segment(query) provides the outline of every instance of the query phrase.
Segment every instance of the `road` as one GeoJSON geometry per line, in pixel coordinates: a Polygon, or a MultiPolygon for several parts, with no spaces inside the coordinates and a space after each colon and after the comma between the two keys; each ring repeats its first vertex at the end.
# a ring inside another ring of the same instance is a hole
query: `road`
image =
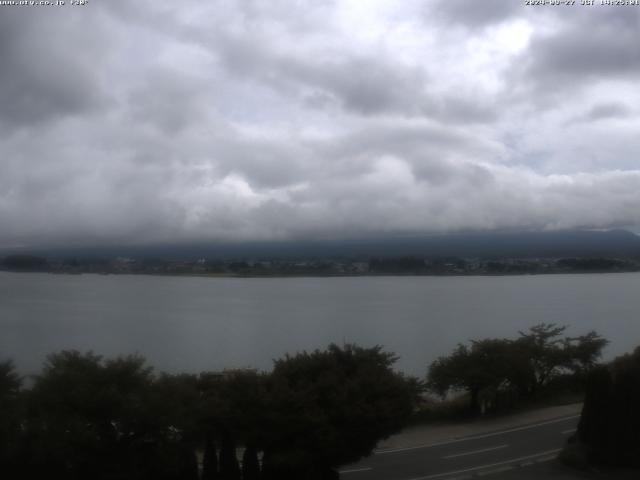
{"type": "Polygon", "coordinates": [[[448,480],[468,478],[477,475],[502,472],[525,465],[533,465],[555,458],[570,434],[574,432],[580,415],[572,415],[529,425],[462,438],[434,444],[376,451],[373,455],[356,464],[341,469],[341,480],[448,480]]]}

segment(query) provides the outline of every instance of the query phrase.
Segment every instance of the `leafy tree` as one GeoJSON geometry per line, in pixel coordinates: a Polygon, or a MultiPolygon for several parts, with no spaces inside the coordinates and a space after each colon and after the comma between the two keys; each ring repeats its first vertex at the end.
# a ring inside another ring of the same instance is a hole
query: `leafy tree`
{"type": "Polygon", "coordinates": [[[381,347],[365,349],[352,345],[330,345],[327,350],[302,353],[277,360],[267,385],[268,401],[268,442],[262,445],[265,452],[263,460],[265,478],[292,479],[321,478],[335,478],[334,467],[353,462],[370,453],[379,440],[401,429],[411,414],[418,391],[417,382],[403,377],[391,368],[397,357],[383,351],[381,347]]]}
{"type": "Polygon", "coordinates": [[[201,392],[197,375],[183,374],[173,375],[162,373],[152,382],[148,407],[155,418],[155,422],[165,430],[162,434],[168,437],[170,436],[194,447],[200,441],[202,428],[200,421],[202,407],[201,402],[201,392]]]}
{"type": "Polygon", "coordinates": [[[482,395],[495,398],[499,392],[507,392],[511,399],[521,397],[534,397],[553,380],[559,376],[572,374],[577,378],[583,378],[586,373],[595,366],[607,341],[593,331],[579,337],[561,337],[567,327],[543,323],[532,327],[525,333],[520,331],[520,336],[517,340],[499,339],[487,339],[471,342],[470,346],[459,344],[449,356],[440,357],[430,365],[427,377],[427,384],[431,391],[443,396],[453,390],[465,390],[469,395],[471,413],[480,412],[481,399],[482,395]]]}
{"type": "Polygon", "coordinates": [[[610,365],[592,369],[589,374],[587,391],[578,430],[578,438],[585,449],[588,457],[591,461],[623,466],[631,466],[640,467],[640,411],[638,407],[640,403],[640,346],[634,352],[617,358],[610,365]]]}
{"type": "Polygon", "coordinates": [[[29,466],[34,469],[33,474],[35,478],[40,471],[61,477],[78,478],[82,475],[92,475],[91,466],[100,464],[98,443],[100,438],[114,438],[109,431],[112,427],[101,415],[107,403],[101,393],[105,390],[101,386],[101,357],[88,353],[84,355],[73,351],[67,351],[49,356],[41,374],[35,380],[35,385],[30,393],[31,405],[29,432],[36,447],[31,453],[33,457],[29,466]]]}
{"type": "Polygon", "coordinates": [[[8,401],[12,402],[16,399],[22,384],[22,380],[15,370],[15,366],[11,360],[0,362],[0,401],[4,403],[8,401]]]}
{"type": "Polygon", "coordinates": [[[245,370],[201,375],[155,375],[142,357],[133,356],[105,359],[90,352],[65,351],[49,356],[30,390],[21,393],[19,379],[10,362],[0,363],[0,403],[3,415],[11,405],[24,407],[22,416],[13,416],[20,428],[8,429],[7,416],[0,416],[0,459],[6,472],[10,462],[19,467],[19,477],[27,479],[162,480],[195,480],[198,476],[195,450],[205,444],[202,479],[252,480],[257,478],[337,479],[336,466],[356,460],[370,452],[379,440],[400,429],[411,414],[419,386],[417,380],[404,378],[390,369],[396,358],[379,347],[365,349],[350,345],[340,348],[332,344],[327,350],[289,356],[277,361],[270,375],[245,370]],[[242,473],[236,458],[236,441],[245,448],[242,473]],[[5,448],[9,437],[19,437],[19,449],[10,451],[5,448]],[[261,473],[257,455],[263,451],[263,468],[261,473]],[[221,446],[219,463],[214,444],[218,441],[221,446]]]}
{"type": "Polygon", "coordinates": [[[200,387],[203,393],[203,421],[209,436],[217,436],[220,441],[219,473],[217,478],[235,480],[240,478],[241,472],[236,456],[236,442],[246,446],[255,446],[263,442],[266,434],[265,425],[266,393],[266,375],[261,374],[254,370],[244,369],[242,370],[230,370],[220,373],[205,373],[200,375],[200,387]]]}
{"type": "Polygon", "coordinates": [[[529,359],[529,375],[530,383],[528,389],[530,395],[534,395],[556,377],[568,372],[584,374],[595,365],[608,341],[599,336],[596,332],[592,331],[583,336],[575,337],[560,337],[568,327],[554,324],[541,323],[530,328],[527,333],[521,332],[518,341],[518,345],[529,359]]]}
{"type": "Polygon", "coordinates": [[[569,338],[565,340],[564,345],[568,360],[567,365],[568,369],[577,374],[583,375],[587,373],[597,365],[603,349],[609,342],[594,331],[587,332],[587,334],[573,338],[569,338]]]}
{"type": "Polygon", "coordinates": [[[479,341],[472,341],[470,348],[460,343],[449,357],[441,357],[432,363],[429,369],[427,383],[428,387],[432,390],[443,396],[452,389],[460,389],[468,392],[470,399],[470,411],[477,414],[480,410],[480,395],[483,390],[491,389],[496,390],[507,383],[516,376],[511,361],[514,351],[512,342],[500,339],[487,339],[479,341]]]}
{"type": "Polygon", "coordinates": [[[216,435],[220,441],[226,436],[231,436],[236,440],[246,445],[256,445],[262,442],[265,433],[266,385],[266,375],[250,369],[228,370],[221,373],[201,373],[199,381],[199,387],[202,393],[202,419],[203,427],[208,433],[216,435]]]}
{"type": "Polygon", "coordinates": [[[90,352],[85,354],[75,351],[63,351],[48,358],[30,393],[29,433],[32,446],[29,452],[31,459],[32,475],[35,479],[44,472],[66,478],[92,478],[97,479],[121,475],[117,478],[144,478],[144,475],[174,469],[179,463],[179,453],[166,433],[168,429],[158,423],[151,401],[153,376],[141,357],[133,356],[106,361],[90,352]]]}
{"type": "Polygon", "coordinates": [[[195,452],[200,443],[202,435],[200,422],[201,408],[201,398],[197,376],[186,374],[170,375],[162,372],[151,384],[150,391],[146,404],[147,429],[151,434],[157,445],[163,449],[168,461],[164,465],[170,470],[173,468],[177,469],[177,478],[198,480],[198,470],[195,452]],[[170,466],[174,461],[176,466],[170,466]]]}
{"type": "Polygon", "coordinates": [[[22,380],[15,370],[13,362],[9,360],[0,362],[0,466],[2,466],[5,474],[15,473],[14,467],[19,467],[15,463],[16,450],[20,439],[20,426],[22,413],[20,409],[19,396],[21,392],[22,380]]]}
{"type": "Polygon", "coordinates": [[[566,350],[563,347],[565,344],[561,336],[568,326],[559,326],[552,324],[541,323],[530,328],[528,332],[519,332],[520,336],[518,342],[529,358],[531,383],[529,386],[530,393],[533,394],[559,373],[562,368],[568,366],[569,360],[566,350]]]}

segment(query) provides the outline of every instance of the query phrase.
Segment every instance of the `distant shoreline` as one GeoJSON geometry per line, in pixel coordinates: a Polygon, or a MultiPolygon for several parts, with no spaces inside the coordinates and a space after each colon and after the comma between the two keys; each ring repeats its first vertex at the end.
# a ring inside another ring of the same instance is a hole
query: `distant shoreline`
{"type": "Polygon", "coordinates": [[[447,257],[346,257],[256,258],[224,259],[213,258],[153,259],[142,257],[82,258],[55,259],[29,255],[13,255],[0,260],[0,269],[15,272],[44,272],[58,274],[141,274],[154,275],[241,278],[402,276],[495,276],[591,273],[591,274],[633,272],[640,272],[640,258],[636,257],[447,257]]]}
{"type": "Polygon", "coordinates": [[[72,272],[50,271],[28,271],[0,270],[0,273],[33,274],[33,273],[48,274],[58,276],[73,276],[88,275],[111,276],[138,276],[171,277],[210,278],[246,278],[250,279],[265,278],[362,278],[389,277],[504,277],[527,276],[558,275],[611,274],[640,273],[640,269],[633,270],[611,270],[589,271],[556,271],[534,272],[488,273],[367,273],[357,274],[353,273],[313,274],[308,273],[290,274],[246,274],[224,273],[161,273],[139,272],[72,272]]]}

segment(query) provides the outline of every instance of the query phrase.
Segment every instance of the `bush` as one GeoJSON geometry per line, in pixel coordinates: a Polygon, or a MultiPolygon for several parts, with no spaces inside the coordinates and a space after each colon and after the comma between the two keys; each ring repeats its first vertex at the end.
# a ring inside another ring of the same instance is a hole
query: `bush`
{"type": "Polygon", "coordinates": [[[262,479],[328,480],[338,478],[335,469],[369,454],[380,440],[402,428],[411,415],[418,390],[418,383],[391,370],[395,357],[378,347],[368,349],[349,345],[342,347],[332,345],[326,350],[303,353],[276,361],[273,372],[264,374],[249,370],[193,375],[155,375],[142,357],[132,356],[106,360],[90,352],[65,351],[49,356],[30,390],[21,391],[21,380],[10,362],[0,362],[0,466],[6,478],[83,480],[196,479],[198,475],[195,451],[204,449],[203,479],[240,480],[241,472],[236,457],[236,443],[245,447],[244,478],[259,478],[258,450],[264,452],[262,479]]]}
{"type": "Polygon", "coordinates": [[[633,353],[619,357],[607,366],[596,369],[589,374],[584,406],[578,429],[578,441],[585,448],[589,461],[619,466],[640,467],[640,346],[633,353]]]}

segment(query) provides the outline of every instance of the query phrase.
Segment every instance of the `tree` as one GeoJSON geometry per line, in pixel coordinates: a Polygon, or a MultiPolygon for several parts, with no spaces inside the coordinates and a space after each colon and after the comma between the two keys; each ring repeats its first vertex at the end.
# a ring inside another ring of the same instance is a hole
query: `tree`
{"type": "Polygon", "coordinates": [[[182,374],[173,375],[162,373],[151,383],[151,394],[148,401],[147,409],[150,409],[154,417],[154,423],[158,424],[161,428],[166,430],[163,435],[172,437],[185,444],[189,444],[195,449],[196,444],[200,443],[202,435],[201,414],[202,409],[201,400],[201,394],[198,375],[182,374]]]}
{"type": "Polygon", "coordinates": [[[350,345],[342,347],[332,345],[326,350],[289,356],[277,361],[270,375],[247,370],[199,375],[155,375],[142,357],[133,356],[105,359],[90,352],[64,351],[49,356],[30,391],[20,392],[20,381],[10,362],[0,363],[0,435],[0,465],[6,468],[11,462],[21,468],[17,477],[29,480],[42,478],[61,479],[127,480],[142,479],[167,480],[195,480],[198,476],[195,451],[204,444],[203,480],[218,478],[230,480],[265,478],[307,480],[337,478],[336,466],[355,461],[371,452],[378,441],[400,429],[412,413],[419,385],[415,379],[406,378],[391,369],[396,357],[378,347],[365,349],[350,345]],[[18,429],[5,428],[5,414],[14,400],[23,406],[25,414],[12,416],[18,429]],[[19,450],[8,452],[4,439],[19,437],[19,450]],[[236,442],[245,448],[241,473],[236,456],[236,442]],[[263,451],[263,467],[260,473],[258,451],[263,451]],[[215,444],[221,445],[218,462],[215,444]]]}
{"type": "Polygon", "coordinates": [[[208,478],[239,479],[241,474],[236,455],[236,444],[254,447],[262,443],[266,433],[265,420],[266,398],[265,383],[267,376],[249,368],[240,370],[230,370],[217,373],[207,372],[200,374],[199,385],[202,395],[202,404],[201,425],[210,446],[208,460],[213,463],[216,459],[213,446],[214,438],[218,439],[220,447],[219,470],[215,478],[213,464],[207,470],[208,478]]]}
{"type": "Polygon", "coordinates": [[[165,468],[170,471],[176,469],[176,477],[182,480],[192,479],[197,480],[198,476],[197,459],[194,453],[201,442],[202,432],[200,423],[201,405],[201,398],[197,375],[183,374],[173,375],[162,373],[150,385],[150,393],[146,401],[146,412],[147,424],[158,449],[162,449],[165,456],[165,468]]]}
{"type": "Polygon", "coordinates": [[[0,402],[14,402],[20,390],[22,384],[22,380],[15,370],[15,366],[11,360],[0,362],[0,402]]]}
{"type": "Polygon", "coordinates": [[[529,358],[530,374],[529,394],[533,395],[560,371],[564,367],[568,366],[569,360],[566,350],[563,347],[565,344],[560,336],[567,328],[567,326],[558,326],[554,324],[541,323],[530,328],[527,333],[519,332],[520,336],[518,342],[529,358]]]}
{"type": "Polygon", "coordinates": [[[472,341],[470,347],[461,344],[447,357],[441,357],[432,363],[428,371],[427,385],[433,391],[443,396],[453,389],[465,390],[469,395],[471,413],[480,413],[480,396],[483,391],[489,389],[496,390],[510,382],[516,375],[513,369],[514,364],[510,362],[514,354],[513,343],[507,340],[499,339],[486,339],[479,341],[472,341]]]}
{"type": "Polygon", "coordinates": [[[327,350],[301,353],[277,360],[267,385],[268,413],[267,429],[268,437],[262,446],[265,452],[263,460],[265,478],[280,479],[335,478],[334,469],[340,465],[353,462],[371,453],[377,442],[402,428],[412,412],[418,389],[417,381],[405,378],[391,369],[396,357],[378,347],[366,349],[351,345],[344,346],[330,345],[327,350]]]}
{"type": "Polygon", "coordinates": [[[593,331],[579,337],[561,337],[567,327],[544,323],[531,327],[527,333],[520,332],[520,336],[517,340],[499,339],[472,340],[470,346],[459,344],[449,356],[440,357],[430,365],[427,377],[427,384],[430,390],[442,396],[453,390],[464,390],[469,394],[470,410],[473,414],[480,412],[482,395],[495,402],[498,395],[506,392],[509,404],[513,404],[515,398],[523,397],[528,398],[534,397],[552,381],[560,376],[572,376],[582,382],[586,373],[595,366],[607,341],[593,331]]]}
{"type": "Polygon", "coordinates": [[[17,466],[16,457],[18,446],[20,439],[20,428],[22,417],[22,413],[20,408],[19,397],[21,393],[22,380],[15,370],[13,362],[9,360],[0,362],[0,465],[3,469],[5,475],[17,474],[17,466]]]}
{"type": "Polygon", "coordinates": [[[30,399],[29,435],[33,446],[30,450],[32,473],[34,479],[46,472],[52,477],[100,479],[111,475],[120,478],[140,478],[152,471],[156,473],[177,468],[180,461],[180,454],[167,426],[163,425],[152,400],[153,375],[142,357],[130,356],[106,361],[90,352],[64,351],[49,356],[29,395],[30,399]]]}
{"type": "Polygon", "coordinates": [[[520,337],[517,341],[524,354],[529,358],[529,375],[530,383],[528,388],[530,396],[534,395],[556,377],[569,372],[577,374],[584,374],[595,365],[608,341],[603,338],[593,331],[579,337],[560,337],[568,327],[554,324],[541,323],[530,328],[527,333],[520,332],[520,337]]]}
{"type": "Polygon", "coordinates": [[[564,343],[564,347],[568,357],[567,368],[576,374],[585,375],[596,366],[601,356],[602,350],[609,342],[594,331],[591,331],[586,334],[581,336],[566,339],[564,343]]]}
{"type": "Polygon", "coordinates": [[[232,435],[229,431],[225,431],[222,438],[220,454],[220,471],[219,476],[221,480],[240,480],[241,474],[240,467],[236,455],[236,444],[232,435]]]}
{"type": "Polygon", "coordinates": [[[640,399],[640,346],[632,353],[616,358],[610,365],[592,369],[588,376],[587,391],[581,417],[578,428],[577,436],[590,461],[615,465],[640,467],[640,399]]]}
{"type": "Polygon", "coordinates": [[[48,357],[41,375],[36,377],[34,386],[29,395],[31,411],[29,426],[30,443],[37,446],[30,453],[32,457],[28,465],[34,478],[47,472],[55,478],[60,477],[79,478],[83,475],[93,476],[98,465],[102,466],[103,462],[99,457],[101,452],[108,449],[99,448],[100,439],[114,439],[110,431],[112,427],[102,415],[108,402],[102,393],[108,393],[100,386],[103,380],[101,363],[102,358],[91,353],[84,354],[74,351],[65,351],[48,357]]]}
{"type": "Polygon", "coordinates": [[[207,433],[205,439],[205,444],[203,458],[203,463],[202,480],[215,480],[219,479],[218,470],[218,461],[216,449],[212,433],[207,433]]]}
{"type": "Polygon", "coordinates": [[[212,433],[221,441],[226,435],[245,445],[261,443],[265,431],[266,387],[266,375],[250,369],[229,370],[219,373],[205,372],[200,375],[199,382],[199,387],[202,393],[202,419],[203,427],[207,432],[212,433]]]}

